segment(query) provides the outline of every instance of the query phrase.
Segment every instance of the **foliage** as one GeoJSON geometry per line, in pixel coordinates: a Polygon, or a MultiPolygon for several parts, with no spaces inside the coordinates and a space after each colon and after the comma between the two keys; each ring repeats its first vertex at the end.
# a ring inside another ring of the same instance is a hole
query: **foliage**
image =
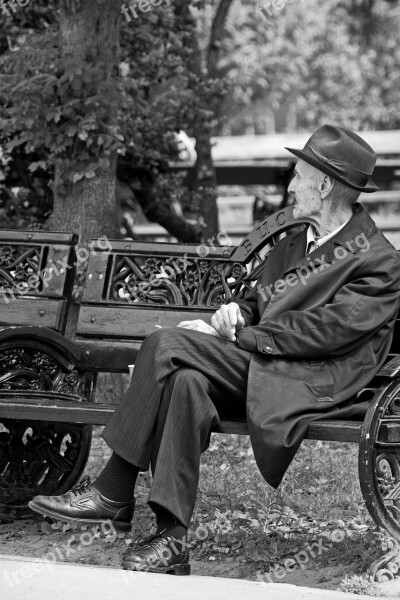
{"type": "MultiPolygon", "coordinates": [[[[361,576],[389,547],[386,533],[376,531],[363,502],[357,476],[357,446],[353,444],[304,441],[279,489],[274,491],[265,483],[256,465],[249,438],[244,435],[212,435],[209,448],[202,456],[199,489],[194,515],[190,525],[191,539],[191,558],[206,569],[206,574],[254,579],[261,582],[269,582],[268,574],[276,581],[287,583],[306,581],[308,586],[313,573],[318,573],[320,578],[313,581],[324,582],[320,587],[328,587],[327,580],[332,579],[336,589],[338,576],[350,581],[355,594],[365,578],[361,576]],[[273,576],[273,570],[320,541],[323,545],[323,552],[318,552],[303,566],[308,578],[299,580],[298,574],[303,569],[298,565],[292,576],[287,575],[279,580],[273,576]]],[[[135,531],[126,537],[126,544],[132,543],[136,537],[144,537],[155,530],[154,515],[146,504],[151,483],[151,474],[147,472],[140,474],[136,488],[135,531]]],[[[94,477],[108,460],[111,450],[103,443],[97,445],[99,428],[95,428],[95,447],[90,456],[87,472],[94,477]]],[[[372,596],[374,585],[369,583],[369,592],[372,596]]]]}
{"type": "Polygon", "coordinates": [[[56,30],[44,36],[33,34],[29,44],[25,44],[17,51],[2,56],[1,68],[3,73],[0,79],[4,101],[5,116],[0,120],[0,126],[7,136],[5,150],[10,154],[21,145],[27,155],[39,154],[41,160],[31,161],[27,169],[33,174],[39,169],[46,171],[53,168],[56,162],[62,161],[65,179],[75,183],[83,177],[94,178],[99,156],[105,148],[109,153],[120,148],[123,136],[107,126],[108,109],[117,92],[110,86],[97,86],[102,74],[102,64],[96,63],[83,70],[72,64],[65,72],[60,72],[60,51],[58,41],[58,34],[56,30]]]}
{"type": "Polygon", "coordinates": [[[356,575],[349,577],[346,575],[340,586],[340,591],[353,594],[374,596],[378,595],[378,586],[369,580],[364,577],[356,575]]]}
{"type": "Polygon", "coordinates": [[[262,16],[256,10],[257,0],[244,0],[236,3],[228,22],[224,56],[220,66],[222,71],[227,73],[233,90],[228,104],[224,105],[231,115],[231,126],[236,124],[236,133],[242,132],[247,119],[251,118],[258,132],[265,133],[265,120],[268,110],[276,111],[283,107],[296,110],[298,126],[304,129],[314,129],[321,122],[338,122],[353,129],[391,129],[400,127],[397,92],[400,87],[400,16],[392,17],[394,3],[389,0],[359,0],[352,2],[345,0],[332,0],[322,3],[317,0],[304,0],[300,3],[287,3],[281,10],[262,16]]]}
{"type": "MultiPolygon", "coordinates": [[[[51,192],[47,184],[52,182],[55,164],[60,166],[65,184],[95,177],[99,158],[103,152],[112,153],[118,150],[118,177],[129,185],[149,216],[149,196],[154,197],[167,208],[179,200],[193,218],[198,218],[199,203],[195,191],[188,191],[183,185],[183,178],[168,173],[170,161],[177,158],[178,149],[174,133],[182,129],[192,133],[194,119],[199,118],[200,104],[219,91],[221,83],[202,80],[188,71],[185,38],[188,34],[187,28],[176,26],[173,8],[168,6],[149,12],[144,19],[121,22],[121,53],[119,82],[97,86],[102,79],[102,65],[97,61],[83,70],[72,63],[65,71],[61,69],[57,10],[46,9],[46,28],[39,17],[45,8],[31,8],[23,13],[25,18],[12,24],[7,34],[12,49],[4,47],[0,59],[0,76],[2,115],[0,121],[1,143],[13,163],[19,155],[20,177],[25,170],[32,174],[30,180],[26,182],[29,188],[33,177],[44,178],[43,187],[51,192]],[[109,106],[119,106],[117,127],[110,127],[108,120],[109,106]]],[[[200,113],[206,127],[213,114],[200,113]]]]}
{"type": "Polygon", "coordinates": [[[288,3],[268,17],[256,11],[258,0],[234,0],[219,44],[221,57],[211,78],[205,66],[216,4],[208,0],[191,0],[197,27],[178,19],[172,6],[165,5],[129,22],[121,19],[121,57],[118,84],[96,88],[102,65],[96,64],[82,72],[71,67],[65,72],[61,72],[58,27],[59,16],[56,2],[37,0],[0,23],[0,143],[11,161],[3,169],[5,180],[0,186],[1,205],[15,206],[9,192],[16,183],[28,190],[38,211],[32,217],[7,215],[10,223],[44,224],[52,197],[52,180],[56,161],[62,161],[65,178],[72,182],[95,177],[98,155],[118,150],[118,177],[130,187],[150,219],[154,218],[155,201],[167,212],[178,201],[187,217],[198,220],[202,202],[202,189],[186,185],[184,177],[168,174],[169,164],[178,154],[174,132],[182,129],[192,136],[199,118],[205,130],[216,133],[232,130],[242,134],[249,117],[260,134],[264,131],[266,115],[285,107],[296,111],[298,127],[310,130],[323,121],[336,121],[355,129],[400,127],[397,95],[400,87],[400,31],[398,17],[392,16],[396,3],[390,0],[331,0],[322,4],[316,0],[288,3]],[[108,126],[107,107],[115,101],[119,106],[117,127],[108,126]],[[193,70],[193,41],[198,41],[200,70],[193,70]]]}

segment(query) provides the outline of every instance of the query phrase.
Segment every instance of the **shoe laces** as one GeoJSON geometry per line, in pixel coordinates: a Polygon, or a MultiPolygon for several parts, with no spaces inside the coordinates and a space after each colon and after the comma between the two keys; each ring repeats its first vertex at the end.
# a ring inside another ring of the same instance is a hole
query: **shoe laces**
{"type": "Polygon", "coordinates": [[[70,489],[70,493],[71,491],[76,496],[84,494],[87,490],[92,484],[90,476],[85,476],[81,481],[70,489]]]}
{"type": "Polygon", "coordinates": [[[150,547],[154,548],[159,546],[162,537],[167,543],[169,536],[163,536],[164,532],[159,532],[161,533],[155,533],[147,537],[140,538],[136,540],[136,545],[142,547],[150,547]]]}
{"type": "Polygon", "coordinates": [[[148,547],[156,549],[160,549],[160,545],[164,547],[171,542],[177,542],[179,546],[180,542],[181,543],[180,539],[168,534],[166,536],[165,532],[168,530],[164,529],[163,531],[150,535],[150,536],[139,541],[140,547],[148,547]]]}

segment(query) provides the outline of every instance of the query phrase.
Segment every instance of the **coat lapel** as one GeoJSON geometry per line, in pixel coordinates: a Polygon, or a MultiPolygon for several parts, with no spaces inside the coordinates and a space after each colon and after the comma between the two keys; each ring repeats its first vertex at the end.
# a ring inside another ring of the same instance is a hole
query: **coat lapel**
{"type": "Polygon", "coordinates": [[[288,245],[286,253],[286,257],[284,270],[281,275],[283,279],[287,274],[300,268],[306,265],[309,269],[310,261],[311,259],[315,265],[318,265],[332,262],[334,258],[334,245],[332,239],[319,248],[315,250],[308,255],[305,255],[306,249],[307,232],[306,230],[297,236],[293,236],[293,238],[288,245]]]}
{"type": "Polygon", "coordinates": [[[338,245],[345,247],[348,252],[356,252],[358,249],[355,243],[349,244],[349,242],[353,242],[358,235],[363,234],[368,238],[371,234],[375,226],[374,222],[360,204],[356,203],[354,209],[354,214],[348,223],[332,238],[308,255],[305,255],[306,249],[307,230],[302,231],[300,234],[293,235],[287,247],[286,253],[284,271],[282,272],[281,279],[289,273],[303,267],[309,267],[311,260],[314,265],[331,264],[335,258],[335,246],[338,245]]]}

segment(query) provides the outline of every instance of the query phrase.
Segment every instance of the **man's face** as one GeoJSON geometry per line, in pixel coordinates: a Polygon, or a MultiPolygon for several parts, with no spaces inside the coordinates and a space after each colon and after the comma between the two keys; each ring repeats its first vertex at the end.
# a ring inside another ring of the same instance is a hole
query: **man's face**
{"type": "Polygon", "coordinates": [[[295,168],[295,175],[288,188],[289,192],[295,196],[295,202],[293,206],[293,215],[295,219],[299,219],[305,217],[317,216],[321,214],[322,202],[320,192],[318,188],[319,182],[321,178],[317,169],[300,159],[295,168]]]}

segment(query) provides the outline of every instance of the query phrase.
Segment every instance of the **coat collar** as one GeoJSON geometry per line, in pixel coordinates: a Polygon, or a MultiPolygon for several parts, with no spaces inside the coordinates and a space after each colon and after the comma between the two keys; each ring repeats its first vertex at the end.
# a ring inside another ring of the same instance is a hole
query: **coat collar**
{"type": "Polygon", "coordinates": [[[291,271],[298,269],[305,265],[309,266],[309,256],[315,264],[325,264],[332,263],[335,257],[334,252],[336,245],[344,246],[347,252],[358,253],[359,247],[355,244],[350,244],[359,234],[364,234],[368,239],[376,228],[375,224],[365,209],[359,203],[355,203],[353,210],[353,215],[343,228],[321,246],[309,255],[305,256],[307,239],[307,229],[301,232],[293,235],[286,249],[285,264],[285,270],[282,274],[282,277],[291,271]]]}
{"type": "Polygon", "coordinates": [[[318,243],[316,245],[321,245],[325,243],[339,232],[340,229],[344,228],[347,223],[350,219],[330,233],[322,237],[317,237],[315,233],[315,226],[312,224],[309,225],[307,229],[307,241],[306,248],[308,248],[310,242],[318,243]]]}

